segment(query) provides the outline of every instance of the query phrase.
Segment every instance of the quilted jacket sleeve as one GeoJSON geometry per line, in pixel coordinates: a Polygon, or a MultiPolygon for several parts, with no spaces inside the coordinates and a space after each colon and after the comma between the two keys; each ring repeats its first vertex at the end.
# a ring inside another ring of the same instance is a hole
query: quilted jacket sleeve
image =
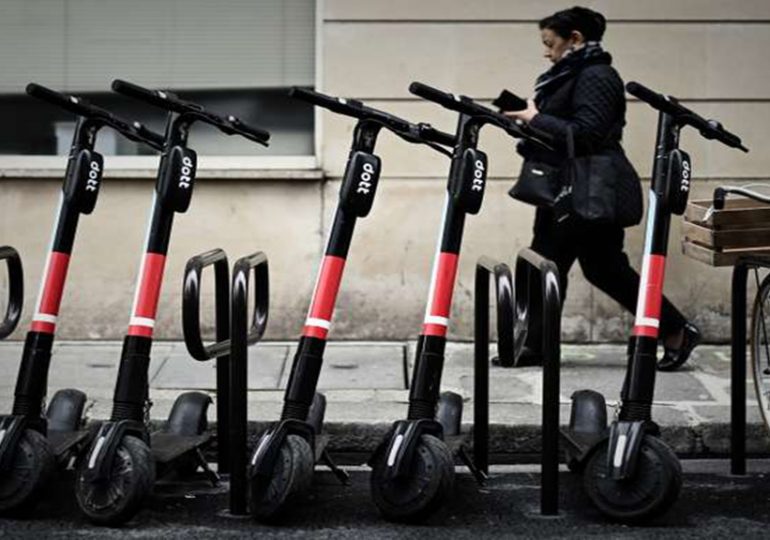
{"type": "Polygon", "coordinates": [[[625,95],[622,81],[613,68],[606,65],[588,66],[577,77],[572,98],[572,110],[570,115],[564,118],[545,113],[539,113],[532,119],[531,124],[534,128],[545,132],[555,137],[558,142],[562,143],[566,140],[567,126],[571,125],[577,153],[590,153],[598,149],[608,137],[611,130],[622,128],[625,111],[625,95]]]}

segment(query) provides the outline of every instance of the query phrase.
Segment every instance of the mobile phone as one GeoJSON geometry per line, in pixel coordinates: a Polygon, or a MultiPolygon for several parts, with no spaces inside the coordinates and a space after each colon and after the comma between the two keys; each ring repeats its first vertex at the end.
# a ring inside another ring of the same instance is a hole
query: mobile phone
{"type": "Polygon", "coordinates": [[[509,91],[504,89],[496,99],[491,103],[501,111],[519,111],[527,108],[527,101],[509,91]]]}

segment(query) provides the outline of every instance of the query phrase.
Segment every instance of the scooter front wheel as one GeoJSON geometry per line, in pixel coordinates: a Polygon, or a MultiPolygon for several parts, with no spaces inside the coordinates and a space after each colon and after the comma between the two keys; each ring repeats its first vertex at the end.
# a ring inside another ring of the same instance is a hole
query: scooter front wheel
{"type": "Polygon", "coordinates": [[[117,448],[111,465],[109,479],[90,481],[84,476],[85,460],[78,467],[76,483],[76,497],[79,506],[88,519],[96,524],[113,526],[123,524],[136,514],[151,491],[155,480],[155,464],[149,446],[142,440],[134,436],[127,435],[122,438],[117,448]]]}
{"type": "Polygon", "coordinates": [[[382,456],[374,465],[370,482],[372,497],[383,516],[390,521],[403,522],[420,522],[440,508],[451,493],[454,482],[454,459],[447,445],[440,439],[431,435],[422,435],[415,449],[415,460],[410,466],[408,474],[402,477],[390,478],[386,476],[387,468],[386,457],[382,456]]]}
{"type": "Polygon", "coordinates": [[[608,443],[606,442],[594,452],[587,464],[584,473],[584,489],[596,507],[606,516],[619,521],[632,523],[654,518],[669,510],[678,497],[682,482],[681,466],[674,452],[658,438],[651,435],[645,435],[640,448],[635,472],[630,478],[619,480],[609,478],[608,459],[608,443]]]}
{"type": "Polygon", "coordinates": [[[55,458],[46,438],[40,433],[31,429],[25,429],[18,441],[13,459],[8,471],[0,477],[0,514],[20,514],[30,509],[37,501],[44,486],[49,479],[55,468],[55,458]]]}
{"type": "Polygon", "coordinates": [[[291,434],[286,436],[281,446],[279,455],[273,468],[270,479],[266,483],[260,479],[253,479],[251,483],[251,509],[252,515],[256,520],[267,523],[271,523],[280,519],[291,504],[306,495],[311,485],[315,462],[313,450],[307,440],[298,435],[291,434]]]}

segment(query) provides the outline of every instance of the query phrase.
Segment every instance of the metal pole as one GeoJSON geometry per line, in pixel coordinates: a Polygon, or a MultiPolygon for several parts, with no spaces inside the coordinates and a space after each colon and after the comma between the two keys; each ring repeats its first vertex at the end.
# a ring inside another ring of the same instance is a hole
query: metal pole
{"type": "Polygon", "coordinates": [[[473,438],[473,457],[475,466],[486,475],[488,475],[489,447],[489,270],[477,263],[475,279],[474,326],[474,415],[473,438]]]}
{"type": "Polygon", "coordinates": [[[243,515],[247,513],[247,480],[246,476],[247,412],[248,310],[248,296],[250,267],[244,269],[239,259],[233,270],[231,332],[231,355],[229,408],[230,422],[230,451],[231,463],[230,486],[230,512],[234,515],[243,515]]]}
{"type": "MultiPolygon", "coordinates": [[[[560,297],[558,271],[551,261],[544,261],[538,266],[542,284],[543,328],[543,372],[542,417],[541,498],[541,515],[558,515],[559,480],[558,475],[559,462],[560,362],[560,297]]],[[[535,270],[530,265],[530,271],[535,270]]]]}
{"type": "Polygon", "coordinates": [[[746,306],[748,263],[739,259],[734,268],[732,278],[731,349],[731,473],[735,475],[744,475],[746,471],[745,459],[746,419],[746,306]]]}
{"type": "MultiPolygon", "coordinates": [[[[229,444],[230,424],[229,402],[230,368],[230,356],[226,355],[216,358],[217,423],[217,453],[218,473],[223,474],[230,473],[230,448],[229,444]]],[[[230,338],[230,296],[229,271],[227,259],[215,262],[215,321],[217,342],[222,343],[230,338]]]]}

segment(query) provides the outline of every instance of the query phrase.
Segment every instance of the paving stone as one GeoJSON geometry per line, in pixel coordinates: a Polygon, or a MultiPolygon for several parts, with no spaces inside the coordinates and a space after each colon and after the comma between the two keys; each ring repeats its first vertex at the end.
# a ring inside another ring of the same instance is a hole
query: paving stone
{"type": "MultiPolygon", "coordinates": [[[[212,390],[216,389],[216,361],[197,361],[191,358],[184,348],[176,348],[169,356],[151,380],[151,387],[167,389],[191,389],[212,390]]],[[[288,345],[275,345],[259,344],[249,349],[248,366],[248,389],[278,389],[288,353],[288,345]]]]}
{"type": "MultiPolygon", "coordinates": [[[[367,388],[402,389],[406,388],[404,365],[404,347],[402,343],[388,344],[366,344],[362,347],[360,343],[332,343],[327,344],[324,355],[324,364],[320,375],[318,387],[321,391],[328,389],[363,389],[367,388]]],[[[293,345],[289,354],[289,360],[281,382],[281,387],[285,388],[296,349],[293,345]]]]}

